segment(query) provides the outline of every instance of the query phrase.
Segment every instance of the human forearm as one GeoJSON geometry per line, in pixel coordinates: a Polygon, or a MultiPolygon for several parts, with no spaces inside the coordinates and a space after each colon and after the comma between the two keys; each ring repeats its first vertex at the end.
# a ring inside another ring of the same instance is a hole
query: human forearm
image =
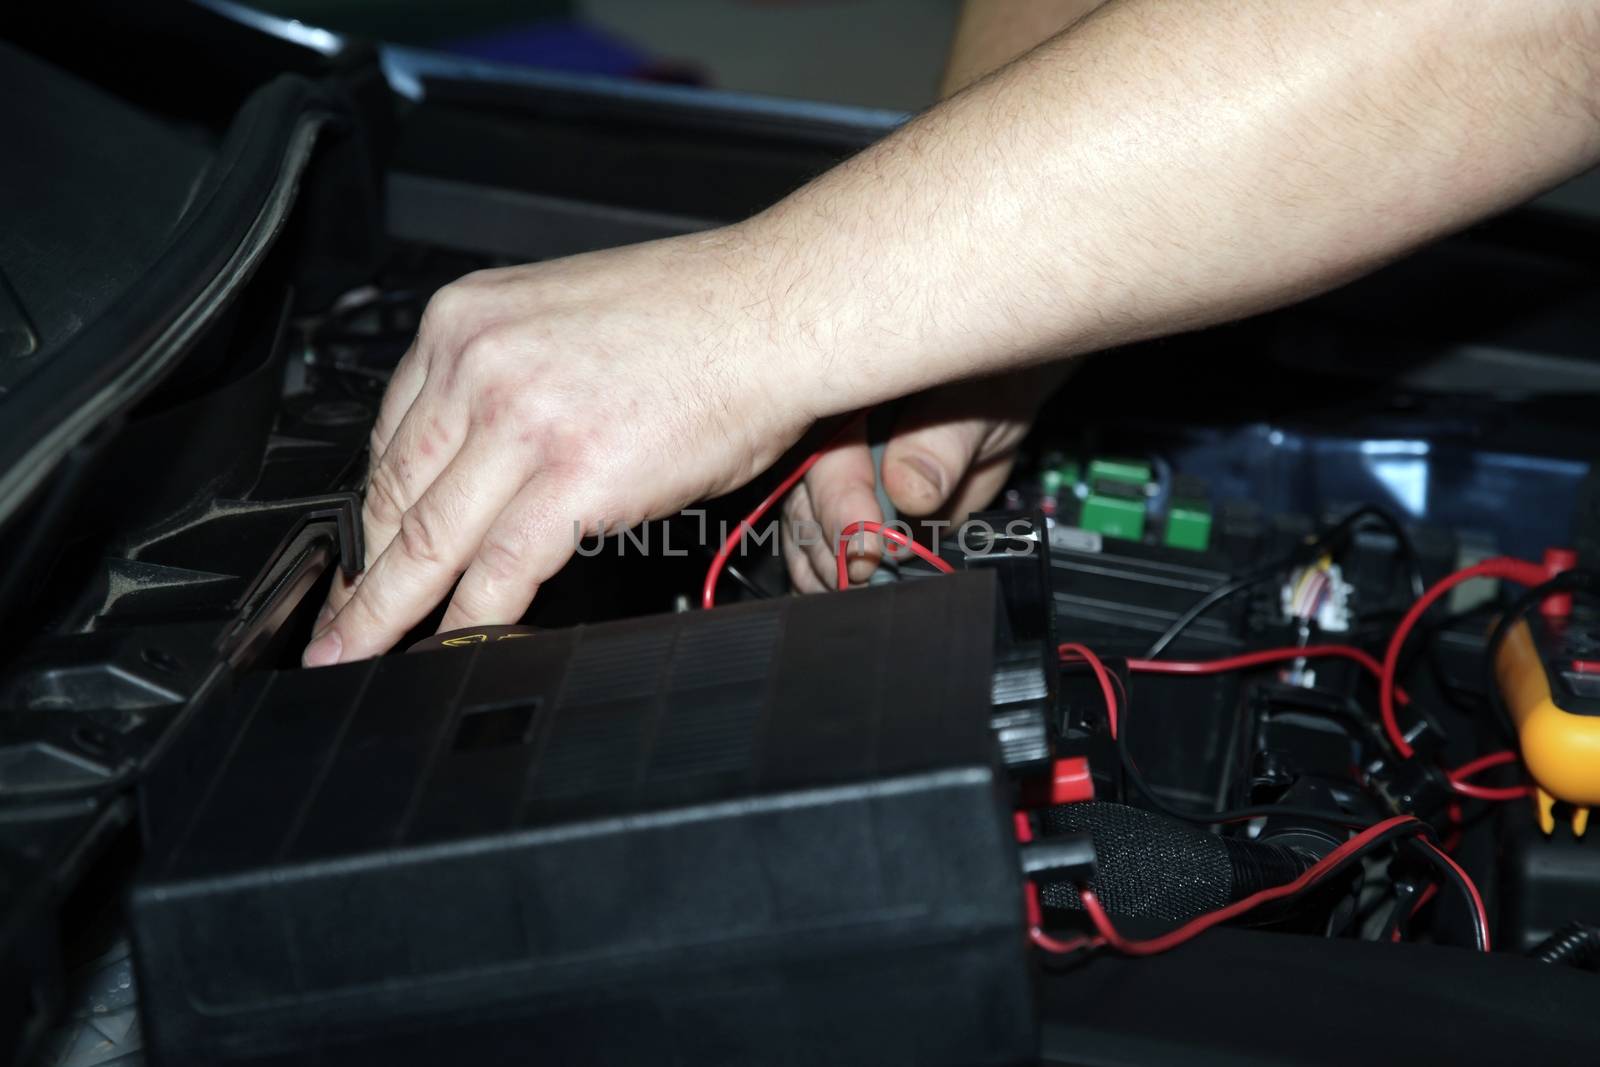
{"type": "MultiPolygon", "coordinates": [[[[863,424],[852,427],[826,455],[820,457],[784,503],[784,553],[793,589],[806,593],[834,587],[837,567],[833,538],[851,522],[884,520],[881,500],[886,496],[896,518],[962,518],[988,503],[1008,477],[1013,455],[1039,406],[1065,376],[1067,368],[1059,363],[995,377],[980,384],[958,383],[919,392],[895,405],[893,426],[876,461],[863,424]]],[[[1105,0],[965,0],[952,42],[940,95],[947,98],[1051,38],[1101,4],[1105,0]]],[[[856,538],[848,548],[852,581],[866,582],[886,547],[878,538],[856,538]]]]}
{"type": "Polygon", "coordinates": [[[1600,150],[1596,7],[1547,0],[1465,7],[1436,0],[1397,4],[1245,0],[1220,8],[1181,0],[1122,0],[937,109],[747,224],[746,234],[764,265],[774,340],[789,355],[782,370],[821,414],[872,404],[927,385],[1238,317],[1329,288],[1427,240],[1516,202],[1595,162],[1600,150]]]}
{"type": "Polygon", "coordinates": [[[959,15],[945,72],[941,82],[940,97],[948,97],[1049,39],[1104,4],[1107,0],[966,0],[959,15]]]}
{"type": "MultiPolygon", "coordinates": [[[[774,461],[815,417],[862,408],[929,386],[1235,317],[1326,288],[1423,241],[1538,191],[1600,156],[1600,10],[1549,0],[1463,5],[1436,0],[1234,0],[1119,0],[751,221],[725,230],[469,276],[436,294],[382,401],[363,512],[368,568],[358,584],[337,583],[304,661],[316,666],[380,653],[448,595],[444,627],[513,621],[572,553],[577,538],[633,525],[742,484],[774,461]]],[[[972,458],[1005,451],[966,411],[935,413],[962,433],[972,458]]],[[[821,499],[818,516],[862,517],[852,501],[821,499]]],[[[945,483],[914,514],[955,498],[945,483]]]]}

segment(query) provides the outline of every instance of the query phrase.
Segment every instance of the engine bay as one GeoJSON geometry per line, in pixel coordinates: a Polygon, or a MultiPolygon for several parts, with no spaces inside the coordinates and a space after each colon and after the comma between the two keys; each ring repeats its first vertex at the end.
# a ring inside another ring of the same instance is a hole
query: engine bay
{"type": "MultiPolygon", "coordinates": [[[[470,271],[692,230],[743,217],[890,128],[874,114],[577,82],[353,44],[326,55],[230,22],[237,59],[188,56],[199,10],[148,26],[117,68],[58,22],[6,27],[16,101],[71,100],[70,144],[142,116],[142,151],[172,167],[147,185],[178,220],[159,237],[194,256],[132,254],[70,327],[44,313],[43,281],[0,258],[30,341],[0,377],[12,478],[4,484],[0,768],[5,1053],[18,1062],[220,1064],[523,1062],[534,1047],[563,1063],[1101,1063],[1465,1059],[1532,1050],[1549,1063],[1592,1061],[1600,937],[1600,630],[1600,500],[1596,488],[1600,248],[1592,222],[1529,207],[1452,238],[1325,297],[1238,324],[1088,358],[1044,409],[991,509],[940,532],[906,523],[891,559],[865,588],[791,596],[772,532],[774,493],[833,432],[821,426],[755,483],[703,509],[587,544],[516,626],[436,634],[442,607],[385,658],[315,671],[298,665],[329,582],[363,567],[359,499],[376,404],[434,291],[470,271]],[[97,386],[72,437],[51,445],[77,381],[97,386]],[[218,234],[182,219],[242,204],[218,234]],[[181,172],[210,192],[178,205],[167,186],[181,172]]],[[[65,198],[86,157],[63,150],[13,195],[65,198]]]]}

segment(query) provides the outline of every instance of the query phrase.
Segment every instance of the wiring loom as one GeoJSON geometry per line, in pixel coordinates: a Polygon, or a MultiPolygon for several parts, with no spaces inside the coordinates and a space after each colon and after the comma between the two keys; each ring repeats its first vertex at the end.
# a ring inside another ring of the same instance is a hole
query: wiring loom
{"type": "MultiPolygon", "coordinates": [[[[1144,657],[1127,661],[1130,672],[1178,675],[1206,675],[1329,656],[1354,661],[1378,680],[1381,719],[1386,737],[1400,759],[1412,758],[1416,751],[1399,726],[1396,708],[1410,702],[1397,682],[1400,653],[1409,634],[1431,605],[1460,583],[1480,577],[1500,578],[1539,588],[1551,574],[1548,567],[1510,558],[1492,559],[1457,572],[1425,590],[1415,550],[1400,523],[1381,508],[1368,506],[1357,509],[1293,553],[1214,588],[1186,611],[1152,644],[1144,657]],[[1416,599],[1392,633],[1382,664],[1358,646],[1331,644],[1268,649],[1210,661],[1161,661],[1156,658],[1193,622],[1225,599],[1263,582],[1301,560],[1330,556],[1358,525],[1371,519],[1389,528],[1397,537],[1402,559],[1416,599]]],[[[1031,940],[1042,949],[1058,956],[1105,945],[1130,955],[1149,955],[1175,947],[1209,929],[1269,902],[1301,895],[1378,847],[1403,839],[1420,838],[1419,849],[1444,879],[1455,885],[1473,909],[1476,946],[1489,950],[1488,919],[1480,892],[1460,865],[1431,839],[1432,828],[1414,816],[1396,816],[1368,826],[1351,817],[1282,805],[1258,805],[1213,812],[1193,812],[1175,808],[1158,797],[1133,762],[1127,744],[1127,700],[1118,698],[1121,682],[1094,651],[1081,643],[1067,642],[1057,649],[1063,663],[1085,663],[1093,672],[1105,704],[1108,728],[1127,776],[1153,806],[1169,816],[1214,825],[1275,815],[1290,815],[1359,828],[1353,836],[1290,883],[1265,890],[1193,920],[1159,937],[1139,941],[1121,935],[1090,888],[1080,888],[1082,904],[1098,934],[1061,941],[1043,930],[1037,888],[1029,884],[1027,905],[1031,940]]],[[[708,568],[702,589],[702,607],[713,608],[718,580],[743,539],[855,423],[852,418],[837,430],[822,447],[802,461],[761,500],[722,543],[708,568]]],[[[838,589],[848,589],[848,545],[860,533],[873,533],[914,554],[944,574],[954,571],[950,564],[903,532],[882,523],[862,520],[841,529],[836,552],[838,589]]],[[[1495,787],[1478,785],[1470,780],[1481,771],[1518,762],[1514,751],[1491,752],[1445,774],[1451,790],[1476,799],[1506,800],[1527,795],[1527,786],[1495,787]]],[[[1016,829],[1020,840],[1032,839],[1026,815],[1019,812],[1016,829]]],[[[1433,895],[1431,885],[1409,909],[1412,915],[1433,895]]]]}
{"type": "MultiPolygon", "coordinates": [[[[1402,838],[1419,837],[1420,854],[1465,898],[1473,914],[1475,946],[1486,953],[1491,948],[1487,910],[1475,883],[1460,865],[1431,839],[1432,827],[1413,816],[1401,815],[1367,826],[1290,883],[1258,892],[1235,903],[1196,918],[1166,934],[1145,941],[1121,936],[1091,889],[1080,888],[1081,903],[1098,932],[1098,937],[1059,941],[1044,933],[1036,920],[1040,913],[1034,888],[1029,889],[1030,936],[1036,945],[1056,955],[1106,945],[1130,955],[1149,955],[1173,948],[1213,927],[1275,900],[1292,898],[1321,883],[1373,849],[1402,838]]],[[[1058,650],[1064,662],[1085,662],[1095,675],[1107,708],[1107,720],[1129,776],[1156,808],[1178,817],[1204,822],[1229,822],[1271,815],[1292,815],[1351,825],[1360,823],[1318,810],[1269,805],[1203,814],[1187,813],[1171,808],[1157,798],[1134,766],[1126,748],[1127,709],[1124,701],[1119,715],[1114,675],[1094,652],[1080,643],[1065,643],[1058,650]]],[[[1313,646],[1272,651],[1202,663],[1157,663],[1129,660],[1129,670],[1174,674],[1209,674],[1291,659],[1297,654],[1348,658],[1377,667],[1365,652],[1345,646],[1313,646]]],[[[1498,753],[1457,770],[1465,777],[1503,761],[1498,753]]],[[[1032,833],[1023,820],[1019,820],[1019,835],[1032,833]]],[[[1426,902],[1425,896],[1417,901],[1413,911],[1426,902]]]]}

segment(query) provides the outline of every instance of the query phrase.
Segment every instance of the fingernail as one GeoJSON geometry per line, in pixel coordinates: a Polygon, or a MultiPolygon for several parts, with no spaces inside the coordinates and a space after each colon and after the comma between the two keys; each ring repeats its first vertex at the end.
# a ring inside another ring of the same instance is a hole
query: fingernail
{"type": "Polygon", "coordinates": [[[334,614],[331,604],[325,603],[320,610],[314,623],[313,630],[313,634],[318,634],[332,621],[334,614]]]}
{"type": "Polygon", "coordinates": [[[870,559],[856,558],[849,561],[848,572],[852,583],[864,583],[870,579],[876,568],[875,564],[870,559]]]}
{"type": "Polygon", "coordinates": [[[924,483],[928,492],[939,500],[944,498],[943,473],[937,466],[924,457],[918,456],[905,457],[902,461],[913,473],[916,478],[924,483]]]}
{"type": "Polygon", "coordinates": [[[330,631],[316,639],[305,649],[302,659],[303,666],[310,668],[337,664],[342,647],[342,641],[337,631],[330,631]]]}

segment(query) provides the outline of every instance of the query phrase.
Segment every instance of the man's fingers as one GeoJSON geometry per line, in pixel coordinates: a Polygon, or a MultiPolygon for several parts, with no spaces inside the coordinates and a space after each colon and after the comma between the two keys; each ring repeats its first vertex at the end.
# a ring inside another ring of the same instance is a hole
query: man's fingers
{"type": "Polygon", "coordinates": [[[959,483],[944,510],[956,522],[964,521],[966,517],[989,506],[1004,488],[1014,464],[1016,452],[1012,446],[997,454],[980,459],[959,483]]]}
{"type": "MultiPolygon", "coordinates": [[[[808,554],[831,588],[836,582],[837,539],[844,526],[857,521],[884,521],[876,494],[876,475],[870,450],[865,442],[864,428],[860,436],[852,435],[848,443],[842,442],[820,458],[804,479],[811,504],[823,535],[808,554]]],[[[851,581],[859,583],[870,577],[882,556],[882,541],[875,535],[852,536],[849,548],[851,581]]]]}
{"type": "MultiPolygon", "coordinates": [[[[981,419],[967,418],[953,421],[935,422],[902,432],[897,430],[885,449],[882,466],[885,489],[898,510],[914,517],[928,517],[940,512],[949,501],[979,456],[989,425],[981,419]]],[[[916,411],[902,411],[902,423],[915,420],[916,411]]]]}
{"type": "Polygon", "coordinates": [[[361,579],[363,572],[348,576],[342,570],[336,569],[325,602],[314,623],[313,634],[322,631],[336,614],[348,603],[361,579]]]}
{"type": "Polygon", "coordinates": [[[807,510],[808,525],[796,525],[796,543],[803,555],[813,575],[824,590],[833,588],[836,583],[835,555],[838,527],[828,528],[822,521],[812,498],[812,490],[805,480],[796,487],[795,493],[803,492],[807,510]]]}
{"type": "MultiPolygon", "coordinates": [[[[381,402],[380,409],[369,436],[368,451],[368,483],[392,441],[397,430],[423,388],[426,380],[426,370],[415,341],[395,369],[381,402]]],[[[322,611],[314,625],[319,631],[350,600],[360,576],[350,577],[338,571],[335,575],[322,611]]],[[[365,557],[368,562],[374,560],[381,549],[374,549],[365,536],[373,521],[363,500],[363,521],[365,557]]],[[[384,544],[392,537],[392,531],[385,539],[384,544]]]]}
{"type": "Polygon", "coordinates": [[[567,488],[537,477],[526,485],[491,525],[459,583],[439,630],[514,623],[525,613],[541,586],[571,558],[584,527],[573,520],[572,495],[567,488]]]}
{"type": "Polygon", "coordinates": [[[375,467],[387,449],[397,429],[423,389],[427,377],[425,360],[422,354],[419,339],[411,345],[396,367],[385,390],[369,440],[369,467],[375,467]]]}
{"type": "Polygon", "coordinates": [[[783,505],[782,549],[786,567],[795,591],[805,594],[823,592],[829,587],[816,570],[808,551],[807,542],[821,538],[820,527],[816,520],[804,480],[787,495],[783,505]]]}
{"type": "Polygon", "coordinates": [[[302,659],[306,666],[321,666],[370,657],[386,650],[443,599],[472,556],[498,514],[515,493],[525,474],[519,466],[507,463],[499,445],[476,437],[403,515],[397,535],[370,566],[351,597],[327,627],[307,648],[302,659]]]}
{"type": "Polygon", "coordinates": [[[422,497],[437,477],[455,460],[462,445],[463,430],[453,429],[466,423],[464,418],[437,416],[429,397],[423,396],[405,415],[383,456],[374,460],[363,499],[362,518],[366,561],[369,568],[388,548],[400,531],[403,517],[422,497]]]}

